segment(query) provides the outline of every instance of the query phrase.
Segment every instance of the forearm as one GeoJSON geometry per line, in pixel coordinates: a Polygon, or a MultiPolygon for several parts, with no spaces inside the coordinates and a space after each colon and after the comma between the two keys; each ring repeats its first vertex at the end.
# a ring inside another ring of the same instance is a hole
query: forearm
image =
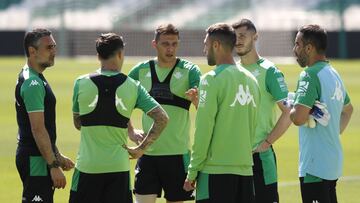
{"type": "Polygon", "coordinates": [[[351,118],[352,112],[353,112],[353,108],[351,104],[350,104],[346,106],[345,105],[344,109],[341,114],[340,123],[340,133],[341,135],[346,128],[351,118]]]}
{"type": "Polygon", "coordinates": [[[152,126],[148,132],[146,136],[143,140],[139,145],[139,148],[143,150],[144,150],[150,145],[155,142],[155,141],[160,135],[163,130],[166,126],[169,118],[165,111],[160,107],[156,107],[156,108],[149,112],[148,115],[150,117],[154,120],[154,122],[152,126]]]}
{"type": "Polygon", "coordinates": [[[49,135],[47,131],[44,126],[44,128],[36,129],[34,130],[33,128],[32,132],[37,146],[42,156],[46,161],[49,165],[50,164],[57,160],[55,152],[53,151],[49,135]]]}
{"type": "Polygon", "coordinates": [[[81,129],[81,122],[79,113],[73,113],[73,123],[76,129],[79,130],[81,129]]]}
{"type": "Polygon", "coordinates": [[[277,122],[272,131],[271,131],[266,139],[266,140],[272,144],[276,142],[276,140],[277,140],[284,134],[291,124],[292,123],[290,119],[290,112],[288,111],[286,112],[282,112],[282,113],[279,118],[277,122]]]}

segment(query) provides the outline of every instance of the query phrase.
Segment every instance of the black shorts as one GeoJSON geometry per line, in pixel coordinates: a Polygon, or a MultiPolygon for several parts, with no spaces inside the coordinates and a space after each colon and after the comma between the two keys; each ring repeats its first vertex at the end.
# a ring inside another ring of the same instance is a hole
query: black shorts
{"type": "Polygon", "coordinates": [[[253,176],[245,176],[230,174],[208,174],[199,172],[196,185],[196,203],[254,203],[253,176]]]}
{"type": "Polygon", "coordinates": [[[16,158],[16,166],[19,174],[22,181],[23,186],[22,201],[23,203],[28,202],[46,202],[53,203],[53,198],[54,190],[52,181],[47,164],[45,160],[42,156],[36,155],[31,155],[28,153],[19,153],[19,149],[16,158]]]}
{"type": "Polygon", "coordinates": [[[318,177],[307,174],[305,177],[300,177],[301,194],[302,196],[303,203],[337,203],[336,186],[337,180],[325,180],[318,177]]]}
{"type": "Polygon", "coordinates": [[[275,203],[279,202],[278,188],[277,179],[277,171],[276,158],[275,153],[271,147],[267,151],[259,153],[254,153],[253,156],[254,164],[253,169],[254,177],[255,195],[256,203],[275,203]]]}
{"type": "Polygon", "coordinates": [[[80,170],[75,169],[73,175],[69,202],[72,203],[112,203],[116,202],[127,203],[132,203],[132,195],[130,185],[130,176],[129,171],[123,172],[104,173],[94,174],[85,173],[78,171],[80,170]]]}
{"type": "Polygon", "coordinates": [[[193,200],[194,198],[192,195],[193,191],[188,192],[183,189],[183,185],[187,175],[187,169],[190,158],[190,154],[185,154],[183,155],[177,155],[155,156],[144,155],[138,160],[135,171],[135,177],[134,192],[135,194],[144,195],[155,194],[159,197],[161,197],[162,190],[164,190],[164,198],[169,201],[180,201],[193,200]]]}

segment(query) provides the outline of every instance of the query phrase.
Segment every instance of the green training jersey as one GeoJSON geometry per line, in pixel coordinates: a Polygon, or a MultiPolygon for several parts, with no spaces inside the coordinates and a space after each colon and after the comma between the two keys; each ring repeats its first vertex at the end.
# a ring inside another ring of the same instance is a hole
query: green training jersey
{"type": "MultiPolygon", "coordinates": [[[[189,148],[190,119],[188,110],[176,106],[170,105],[162,104],[163,109],[166,111],[169,117],[169,122],[159,138],[150,146],[148,148],[145,154],[150,155],[167,155],[184,154],[188,152],[189,148]]],[[[177,96],[186,99],[185,92],[189,89],[198,86],[201,74],[198,66],[186,60],[180,59],[171,77],[170,84],[170,92],[177,96]]],[[[152,80],[149,61],[148,61],[137,64],[130,72],[129,77],[139,81],[149,93],[152,87],[152,80]]],[[[171,68],[162,68],[157,65],[157,61],[155,59],[155,70],[160,82],[164,81],[171,70],[171,68]]],[[[154,121],[144,114],[142,120],[143,130],[147,133],[154,121]]]]}
{"type": "Polygon", "coordinates": [[[277,102],[281,101],[287,98],[288,90],[284,77],[281,71],[270,61],[264,58],[260,58],[256,63],[249,65],[242,65],[252,73],[257,80],[260,88],[261,99],[259,107],[259,115],[256,129],[256,133],[255,140],[253,145],[253,149],[254,149],[265,140],[274,127],[277,121],[277,102]]]}
{"type": "Polygon", "coordinates": [[[218,66],[212,71],[203,76],[200,83],[199,92],[199,103],[196,117],[194,141],[193,148],[188,174],[188,179],[193,180],[196,178],[199,171],[210,174],[222,174],[253,175],[252,168],[253,163],[252,152],[252,145],[255,134],[255,130],[257,119],[258,108],[260,100],[260,94],[258,85],[256,80],[249,71],[238,65],[223,64],[218,66]]]}
{"type": "MultiPolygon", "coordinates": [[[[81,126],[81,137],[79,150],[76,163],[76,167],[79,171],[87,173],[97,173],[120,172],[129,170],[129,155],[126,149],[121,146],[128,143],[127,142],[128,133],[127,128],[121,128],[112,126],[98,125],[94,126],[81,126]]],[[[115,94],[116,94],[116,109],[118,113],[127,118],[130,118],[133,109],[138,108],[147,113],[159,105],[147,92],[139,83],[128,77],[127,77],[124,83],[117,87],[115,94]]],[[[96,108],[98,100],[98,89],[94,82],[90,79],[90,73],[79,78],[75,81],[73,99],[73,112],[77,113],[81,116],[91,113],[96,108]]],[[[102,71],[98,70],[97,72],[106,76],[113,76],[121,73],[110,71],[102,71]]]]}

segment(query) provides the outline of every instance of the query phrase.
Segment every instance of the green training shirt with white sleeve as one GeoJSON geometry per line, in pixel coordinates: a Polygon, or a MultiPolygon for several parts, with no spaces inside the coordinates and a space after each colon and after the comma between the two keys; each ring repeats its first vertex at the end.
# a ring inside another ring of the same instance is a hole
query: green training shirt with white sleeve
{"type": "Polygon", "coordinates": [[[264,58],[260,58],[256,63],[249,65],[241,65],[245,68],[251,72],[257,80],[259,85],[261,97],[259,108],[259,115],[256,129],[256,133],[255,140],[253,145],[253,149],[256,149],[258,145],[262,143],[266,139],[268,135],[273,129],[277,121],[277,102],[281,101],[287,98],[288,93],[288,89],[285,81],[284,76],[280,70],[270,61],[264,58]]]}

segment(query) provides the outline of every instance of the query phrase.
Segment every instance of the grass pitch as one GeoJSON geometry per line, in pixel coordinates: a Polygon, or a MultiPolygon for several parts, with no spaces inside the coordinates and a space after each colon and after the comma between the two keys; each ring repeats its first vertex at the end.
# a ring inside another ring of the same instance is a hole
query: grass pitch
{"type": "MultiPolygon", "coordinates": [[[[21,202],[21,197],[22,185],[15,166],[15,156],[17,127],[14,103],[14,91],[17,75],[26,61],[22,58],[0,58],[0,71],[1,75],[0,86],[0,127],[1,131],[0,154],[0,202],[21,202]]],[[[354,108],[353,116],[348,128],[341,137],[345,158],[343,178],[339,180],[337,188],[339,202],[344,203],[355,203],[360,201],[360,160],[360,114],[357,110],[360,106],[360,80],[356,77],[360,76],[360,60],[353,60],[351,61],[332,61],[332,65],[336,68],[341,75],[345,83],[354,108]]],[[[99,67],[96,57],[85,59],[57,59],[55,66],[45,71],[44,74],[51,85],[57,98],[57,127],[58,139],[57,144],[61,152],[75,160],[79,142],[79,133],[73,126],[72,121],[71,102],[73,83],[78,76],[95,70],[99,67]]],[[[300,189],[297,176],[298,152],[298,142],[297,129],[295,126],[291,126],[284,136],[274,145],[277,155],[279,183],[280,201],[284,203],[301,203],[300,189]]],[[[285,75],[290,91],[294,91],[298,76],[301,70],[298,65],[283,65],[279,64],[278,66],[285,75]]],[[[69,192],[71,183],[72,171],[66,173],[67,181],[67,187],[63,190],[56,190],[55,195],[55,202],[60,203],[68,202],[69,192]]],[[[132,66],[142,59],[126,58],[123,70],[124,73],[128,73],[132,66]]],[[[203,73],[208,72],[211,68],[206,65],[205,57],[194,61],[200,66],[203,73]]],[[[131,118],[135,126],[141,127],[140,120],[141,112],[136,110],[131,118]]],[[[194,121],[195,109],[191,109],[192,120],[194,121]]],[[[163,198],[157,202],[166,202],[163,198]]],[[[134,161],[130,161],[134,165],[134,161]]]]}

